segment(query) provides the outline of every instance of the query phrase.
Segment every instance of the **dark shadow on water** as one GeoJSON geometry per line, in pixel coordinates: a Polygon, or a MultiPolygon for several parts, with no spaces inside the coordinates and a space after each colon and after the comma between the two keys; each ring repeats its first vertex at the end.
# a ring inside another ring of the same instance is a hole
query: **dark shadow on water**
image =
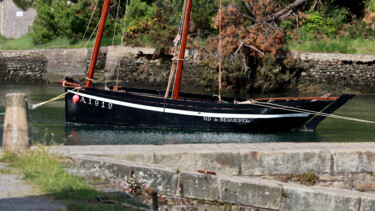
{"type": "Polygon", "coordinates": [[[314,141],[318,138],[316,133],[292,132],[266,133],[254,133],[234,132],[224,131],[226,132],[208,131],[176,130],[158,129],[117,128],[107,127],[94,127],[84,126],[76,127],[68,126],[65,127],[66,133],[69,138],[66,144],[71,145],[84,145],[107,144],[152,144],[156,145],[167,144],[186,144],[209,143],[252,143],[275,142],[289,142],[310,141],[314,141]]]}
{"type": "Polygon", "coordinates": [[[132,206],[137,207],[149,208],[149,206],[142,203],[123,192],[118,191],[102,193],[94,190],[84,190],[70,189],[68,190],[64,190],[45,195],[41,195],[18,197],[14,197],[0,198],[0,210],[13,210],[15,211],[32,210],[77,210],[134,210],[119,204],[124,202],[132,206]],[[55,200],[66,200],[65,202],[57,201],[55,200]]]}

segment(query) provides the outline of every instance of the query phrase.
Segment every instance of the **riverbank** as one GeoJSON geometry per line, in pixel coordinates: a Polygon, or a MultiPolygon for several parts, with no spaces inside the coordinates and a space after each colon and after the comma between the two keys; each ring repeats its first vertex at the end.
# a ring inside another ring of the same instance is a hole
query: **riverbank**
{"type": "Polygon", "coordinates": [[[2,188],[0,191],[0,209],[5,210],[103,210],[148,210],[146,205],[139,201],[134,199],[118,186],[114,185],[95,177],[89,177],[83,178],[76,175],[73,171],[69,171],[69,158],[60,157],[47,152],[44,146],[39,145],[32,150],[19,154],[9,153],[9,152],[1,154],[0,149],[0,184],[2,188]]]}
{"type": "MultiPolygon", "coordinates": [[[[0,210],[11,210],[15,211],[32,210],[62,210],[66,209],[66,205],[59,202],[54,201],[49,198],[40,196],[40,194],[34,190],[34,188],[30,185],[21,180],[18,174],[14,173],[14,169],[9,167],[5,164],[0,162],[0,210]]],[[[1,156],[1,149],[0,154],[1,156]]]]}
{"type": "Polygon", "coordinates": [[[375,206],[375,143],[266,143],[261,144],[214,144],[143,146],[132,145],[110,146],[64,146],[50,147],[51,152],[72,157],[77,168],[84,169],[91,174],[110,180],[122,181],[124,177],[131,177],[166,197],[180,197],[222,202],[266,209],[279,210],[373,210],[375,206]]]}
{"type": "Polygon", "coordinates": [[[208,208],[238,209],[295,210],[373,210],[375,206],[375,143],[270,143],[266,144],[206,144],[184,145],[153,145],[139,146],[135,145],[97,146],[51,146],[47,148],[50,153],[54,153],[70,159],[68,172],[88,178],[100,178],[112,184],[123,185],[131,180],[132,184],[139,184],[133,187],[142,188],[144,193],[134,197],[138,200],[142,199],[143,203],[150,204],[152,200],[150,193],[155,191],[158,195],[159,208],[163,210],[172,208],[178,210],[200,206],[208,208]]]}

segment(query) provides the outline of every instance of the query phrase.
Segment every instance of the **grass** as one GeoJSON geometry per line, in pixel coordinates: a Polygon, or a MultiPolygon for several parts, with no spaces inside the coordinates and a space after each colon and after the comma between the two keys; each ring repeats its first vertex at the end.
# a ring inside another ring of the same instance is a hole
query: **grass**
{"type": "MultiPolygon", "coordinates": [[[[73,175],[67,173],[63,170],[68,167],[62,162],[64,158],[48,153],[47,148],[41,146],[22,154],[6,153],[0,158],[0,162],[8,162],[10,167],[16,168],[19,173],[23,175],[23,179],[36,186],[42,193],[59,200],[64,200],[68,205],[68,210],[132,210],[124,207],[120,203],[108,204],[100,203],[96,200],[98,196],[104,199],[110,199],[116,202],[123,202],[137,206],[142,205],[135,201],[130,201],[125,198],[125,195],[120,192],[112,193],[104,193],[96,191],[86,179],[73,175]]],[[[3,173],[11,173],[5,170],[3,173]]]]}
{"type": "Polygon", "coordinates": [[[367,39],[361,38],[353,39],[341,38],[339,39],[322,40],[316,41],[288,41],[285,49],[289,51],[310,52],[318,52],[335,53],[358,54],[375,54],[375,39],[367,39]]]}
{"type": "MultiPolygon", "coordinates": [[[[45,49],[68,48],[83,48],[87,41],[87,39],[86,39],[82,41],[81,45],[80,46],[80,41],[73,43],[66,38],[59,38],[46,44],[38,45],[33,44],[31,37],[27,35],[21,37],[17,39],[7,39],[0,35],[0,50],[18,50],[41,49],[45,49]]],[[[101,46],[108,46],[112,44],[112,37],[103,37],[102,40],[101,46]]],[[[121,36],[117,35],[119,36],[115,36],[115,40],[114,44],[119,45],[121,42],[121,36]]],[[[95,42],[95,39],[91,39],[88,44],[87,47],[93,47],[95,42]]]]}
{"type": "Polygon", "coordinates": [[[308,173],[301,174],[295,175],[293,174],[288,176],[287,179],[287,180],[291,180],[294,179],[298,181],[302,184],[306,185],[311,186],[315,185],[319,178],[315,173],[314,171],[310,170],[310,172],[308,173]]]}
{"type": "MultiPolygon", "coordinates": [[[[314,40],[302,41],[304,40],[295,41],[289,40],[283,48],[288,51],[309,52],[343,53],[350,54],[375,54],[375,39],[370,39],[358,38],[356,39],[341,38],[337,39],[319,40],[314,40]]],[[[59,38],[46,44],[40,45],[36,45],[32,43],[31,37],[26,35],[17,39],[7,39],[0,35],[0,50],[16,50],[39,49],[71,48],[82,48],[86,44],[87,40],[83,40],[80,46],[80,41],[73,43],[66,38],[59,38]]],[[[140,38],[128,40],[124,43],[132,45],[150,45],[150,42],[147,36],[141,36],[140,38]]],[[[108,46],[112,44],[112,37],[103,37],[101,46],[108,46]]],[[[117,45],[121,44],[121,35],[116,35],[114,44],[117,45]]],[[[95,42],[92,38],[86,47],[93,47],[95,42]]],[[[203,45],[205,40],[199,40],[199,45],[203,45]]]]}

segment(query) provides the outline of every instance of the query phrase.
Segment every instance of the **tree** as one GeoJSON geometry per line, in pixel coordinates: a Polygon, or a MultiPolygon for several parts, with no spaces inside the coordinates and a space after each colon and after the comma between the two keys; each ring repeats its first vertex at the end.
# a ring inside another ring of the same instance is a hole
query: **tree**
{"type": "MultiPolygon", "coordinates": [[[[92,23],[88,29],[86,36],[90,36],[99,20],[103,3],[103,1],[98,1],[97,7],[95,8],[96,1],[94,0],[71,1],[65,0],[36,0],[35,7],[37,14],[32,27],[31,38],[35,44],[43,44],[51,41],[59,37],[66,37],[72,42],[74,42],[81,39],[85,31],[92,13],[94,12],[92,23]]],[[[113,35],[114,19],[112,18],[108,18],[106,24],[106,29],[104,33],[108,35],[113,35]]],[[[111,13],[116,13],[117,7],[112,5],[109,12],[111,13]]],[[[126,2],[122,1],[122,8],[124,8],[126,2]]]]}
{"type": "Polygon", "coordinates": [[[34,0],[13,0],[13,3],[23,10],[26,10],[30,8],[34,5],[34,0]]]}
{"type": "MultiPolygon", "coordinates": [[[[224,86],[233,86],[235,90],[242,89],[250,83],[255,81],[261,66],[270,62],[262,62],[263,58],[267,57],[269,61],[275,61],[267,55],[277,58],[281,55],[282,47],[285,43],[283,31],[278,27],[278,23],[291,15],[295,9],[305,4],[308,0],[296,0],[292,3],[287,0],[282,1],[264,0],[243,0],[239,2],[233,2],[223,7],[213,19],[212,27],[217,29],[220,23],[222,24],[222,31],[221,35],[223,56],[225,61],[223,74],[224,80],[224,86]],[[221,12],[222,17],[220,21],[219,12],[221,12]],[[240,69],[233,70],[233,66],[240,69]],[[226,65],[229,68],[225,69],[226,65]]],[[[207,53],[207,59],[213,68],[217,68],[217,56],[214,52],[218,50],[217,46],[219,41],[220,34],[211,38],[210,44],[205,50],[207,53]]],[[[273,67],[278,68],[271,62],[273,67]]]]}

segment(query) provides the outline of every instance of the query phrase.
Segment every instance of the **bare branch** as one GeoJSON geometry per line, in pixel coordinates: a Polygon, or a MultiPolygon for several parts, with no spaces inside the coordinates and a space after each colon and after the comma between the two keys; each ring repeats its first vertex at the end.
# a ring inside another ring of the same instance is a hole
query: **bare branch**
{"type": "Polygon", "coordinates": [[[287,17],[291,14],[291,11],[297,7],[298,7],[307,2],[309,0],[296,0],[291,4],[287,6],[287,7],[276,13],[271,17],[266,20],[267,22],[275,20],[280,21],[284,20],[287,17]]]}
{"type": "Polygon", "coordinates": [[[241,44],[238,48],[234,53],[234,55],[236,55],[240,49],[244,46],[248,47],[254,50],[263,55],[265,54],[256,48],[252,46],[242,43],[241,44]]]}
{"type": "Polygon", "coordinates": [[[245,1],[243,2],[245,6],[248,10],[251,15],[253,16],[253,20],[257,21],[257,16],[252,10],[252,5],[251,7],[250,2],[247,2],[245,1]]]}
{"type": "Polygon", "coordinates": [[[253,20],[255,22],[257,22],[257,19],[254,18],[245,13],[241,12],[239,13],[244,16],[246,18],[253,20]]]}
{"type": "Polygon", "coordinates": [[[310,10],[311,12],[315,10],[315,8],[317,5],[319,1],[320,0],[315,0],[314,4],[311,8],[310,10]]]}

